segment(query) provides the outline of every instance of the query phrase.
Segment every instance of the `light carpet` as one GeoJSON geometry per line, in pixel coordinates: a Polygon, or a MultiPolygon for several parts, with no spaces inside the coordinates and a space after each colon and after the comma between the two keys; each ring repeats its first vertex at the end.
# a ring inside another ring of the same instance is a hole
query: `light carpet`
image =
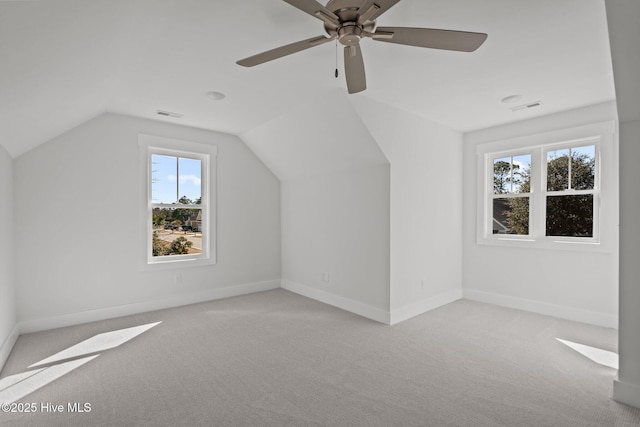
{"type": "Polygon", "coordinates": [[[615,369],[594,362],[559,340],[616,352],[617,331],[466,300],[458,301],[394,326],[386,326],[283,290],[275,290],[21,336],[8,360],[0,378],[0,397],[23,394],[14,405],[36,404],[35,413],[0,413],[0,425],[14,426],[390,426],[640,426],[640,410],[611,401],[615,369]],[[60,404],[64,410],[51,413],[60,404]]]}

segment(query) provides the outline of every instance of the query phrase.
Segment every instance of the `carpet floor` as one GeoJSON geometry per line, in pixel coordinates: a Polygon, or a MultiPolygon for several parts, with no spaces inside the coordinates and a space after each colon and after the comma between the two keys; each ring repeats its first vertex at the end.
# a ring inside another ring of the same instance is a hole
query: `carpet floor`
{"type": "Polygon", "coordinates": [[[13,426],[471,426],[640,426],[640,410],[611,401],[615,369],[595,362],[558,339],[613,352],[617,351],[617,331],[462,299],[394,326],[386,326],[283,290],[275,290],[20,336],[0,376],[0,402],[14,402],[0,411],[0,425],[13,426]]]}

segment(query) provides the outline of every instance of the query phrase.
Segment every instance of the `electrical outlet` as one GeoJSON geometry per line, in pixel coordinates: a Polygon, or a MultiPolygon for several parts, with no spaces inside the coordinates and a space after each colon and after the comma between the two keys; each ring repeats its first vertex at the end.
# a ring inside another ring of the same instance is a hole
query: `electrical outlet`
{"type": "Polygon", "coordinates": [[[426,280],[422,279],[420,281],[421,286],[421,290],[424,290],[425,288],[425,281],[426,280]]]}
{"type": "Polygon", "coordinates": [[[328,283],[329,281],[330,283],[330,277],[329,272],[324,272],[323,275],[323,281],[328,283]]]}

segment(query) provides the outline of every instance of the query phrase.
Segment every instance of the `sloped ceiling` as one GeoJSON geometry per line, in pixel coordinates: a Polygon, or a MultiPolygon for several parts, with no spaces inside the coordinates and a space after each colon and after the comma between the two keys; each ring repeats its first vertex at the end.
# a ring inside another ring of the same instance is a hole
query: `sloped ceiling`
{"type": "MultiPolygon", "coordinates": [[[[346,95],[344,77],[334,78],[337,51],[333,42],[249,69],[234,64],[237,60],[274,47],[323,34],[321,22],[280,0],[246,0],[233,2],[216,0],[44,0],[40,1],[0,1],[0,142],[14,157],[105,111],[157,119],[235,134],[255,135],[254,130],[289,113],[295,119],[297,110],[333,94],[376,100],[463,132],[615,99],[604,4],[604,0],[402,0],[378,20],[379,25],[426,27],[488,32],[488,41],[474,53],[449,52],[381,43],[368,39],[362,41],[369,88],[361,94],[346,95]],[[523,96],[521,103],[541,101],[540,107],[515,113],[499,100],[515,93],[523,96]],[[204,96],[207,91],[225,92],[226,99],[215,102],[204,96]],[[165,110],[182,114],[181,119],[161,118],[155,111],[165,110]]],[[[363,132],[360,124],[344,132],[321,104],[313,125],[317,129],[332,128],[335,133],[363,132]]],[[[342,75],[342,58],[338,55],[338,66],[342,75]]]]}
{"type": "Polygon", "coordinates": [[[333,89],[309,102],[239,136],[281,181],[302,177],[314,176],[322,173],[346,171],[388,163],[387,159],[349,102],[343,90],[333,89]]]}

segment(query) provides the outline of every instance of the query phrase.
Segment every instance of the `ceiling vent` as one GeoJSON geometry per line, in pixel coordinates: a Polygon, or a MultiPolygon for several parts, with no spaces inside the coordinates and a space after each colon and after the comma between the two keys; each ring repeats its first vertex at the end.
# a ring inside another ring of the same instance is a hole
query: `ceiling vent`
{"type": "Polygon", "coordinates": [[[157,114],[162,116],[176,118],[180,118],[184,116],[181,114],[165,111],[161,110],[157,110],[157,114]]]}
{"type": "Polygon", "coordinates": [[[541,103],[540,101],[536,101],[531,103],[519,105],[514,107],[509,108],[514,112],[527,109],[538,107],[542,104],[541,103]]]}

